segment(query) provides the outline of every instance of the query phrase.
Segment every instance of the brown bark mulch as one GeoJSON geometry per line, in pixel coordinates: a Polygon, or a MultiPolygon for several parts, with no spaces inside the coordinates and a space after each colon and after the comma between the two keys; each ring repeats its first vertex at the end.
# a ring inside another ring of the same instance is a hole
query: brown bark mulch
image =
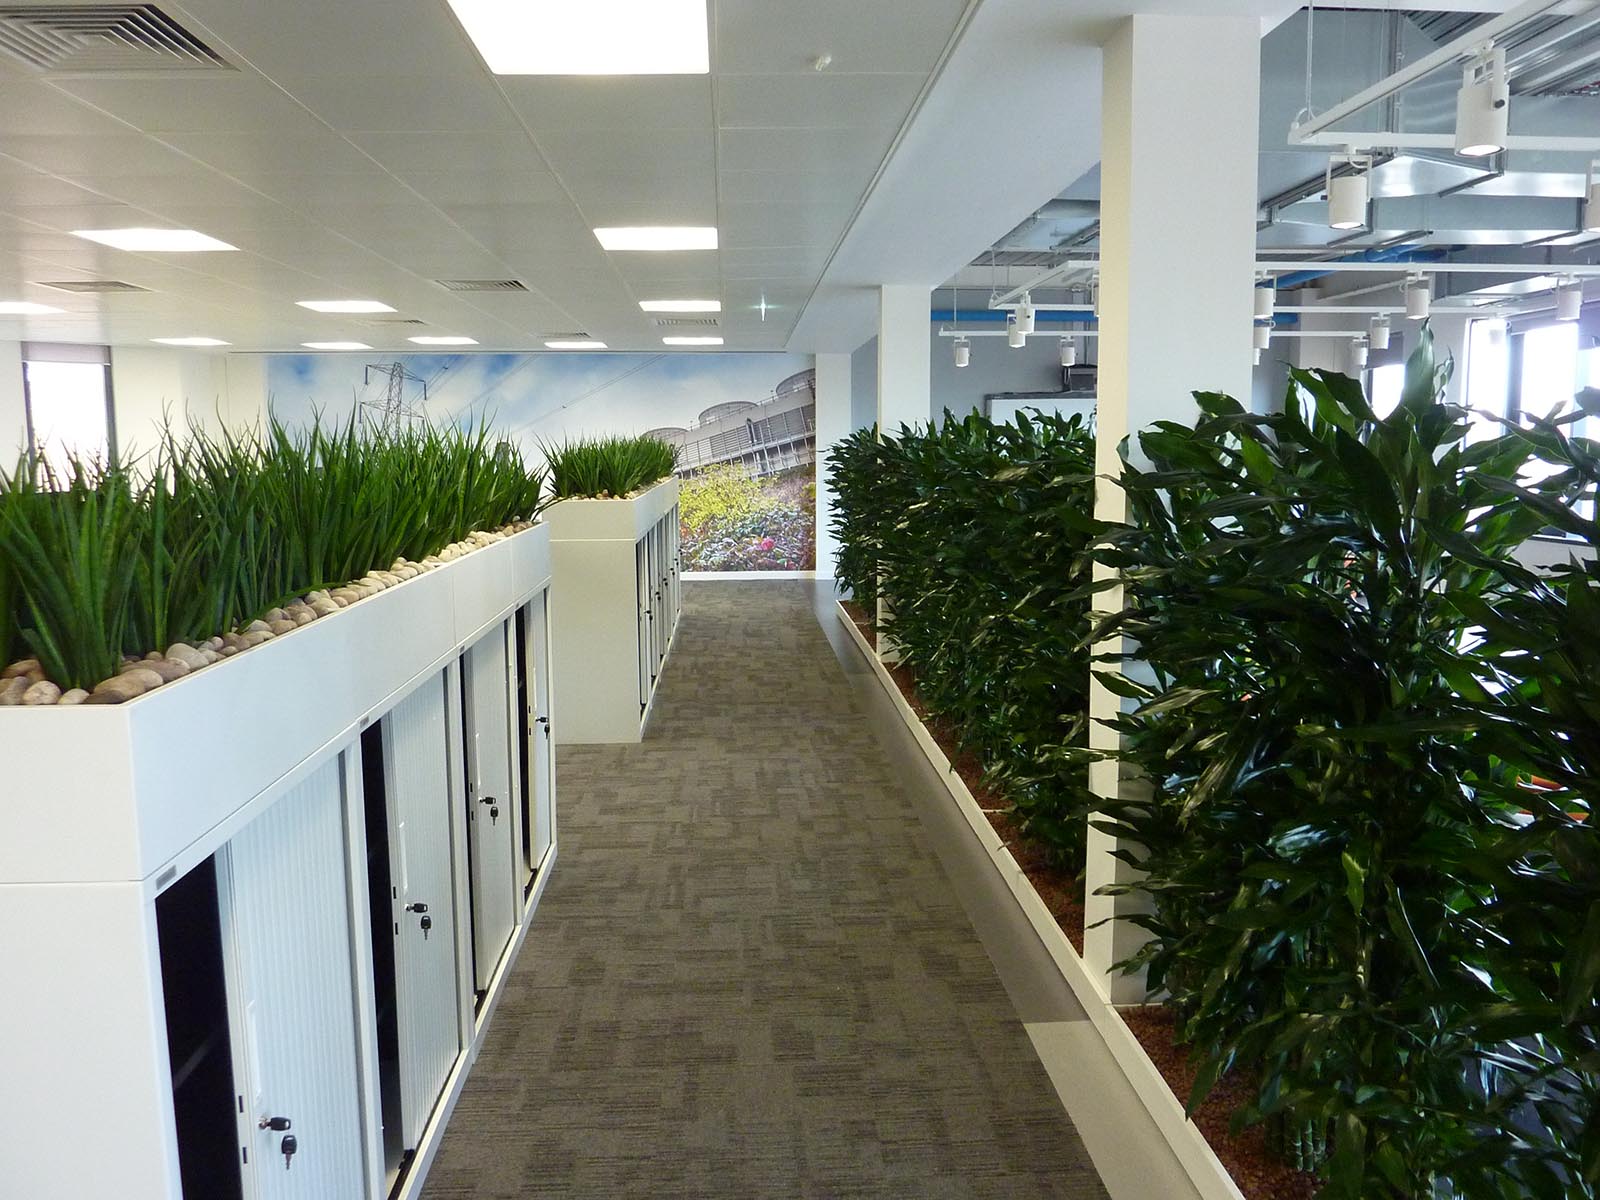
{"type": "Polygon", "coordinates": [[[862,605],[852,600],[841,600],[840,605],[865,637],[869,645],[876,647],[876,633],[873,619],[862,605]]]}
{"type": "MultiPolygon", "coordinates": [[[[1231,1116],[1255,1096],[1255,1080],[1237,1071],[1220,1080],[1191,1118],[1248,1200],[1314,1200],[1320,1185],[1315,1176],[1289,1168],[1267,1145],[1264,1125],[1249,1126],[1236,1135],[1230,1133],[1231,1116]]],[[[1118,1011],[1181,1104],[1186,1102],[1198,1071],[1189,1061],[1186,1048],[1177,1044],[1173,1011],[1159,1004],[1118,1011]]]]}

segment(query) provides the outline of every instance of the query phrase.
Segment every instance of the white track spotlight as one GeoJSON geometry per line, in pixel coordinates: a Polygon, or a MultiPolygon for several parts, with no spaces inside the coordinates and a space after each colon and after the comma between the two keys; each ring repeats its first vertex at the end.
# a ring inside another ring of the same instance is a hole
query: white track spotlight
{"type": "Polygon", "coordinates": [[[1354,366],[1358,371],[1366,368],[1369,354],[1367,340],[1363,337],[1352,338],[1351,347],[1351,358],[1354,366]]]}
{"type": "Polygon", "coordinates": [[[1274,315],[1276,295],[1275,285],[1271,280],[1257,281],[1254,290],[1254,303],[1253,314],[1256,319],[1269,319],[1274,315]]]}
{"type": "Polygon", "coordinates": [[[1588,183],[1583,225],[1586,232],[1600,232],[1600,180],[1594,179],[1594,170],[1595,164],[1591,163],[1588,175],[1588,183]]]}
{"type": "Polygon", "coordinates": [[[1016,318],[1019,329],[1025,334],[1031,334],[1035,332],[1036,320],[1036,311],[1029,292],[1024,292],[1016,310],[1016,318]]]}
{"type": "MultiPolygon", "coordinates": [[[[1328,228],[1333,229],[1359,229],[1366,224],[1366,201],[1368,197],[1368,181],[1365,170],[1356,170],[1349,174],[1341,174],[1338,179],[1333,179],[1333,161],[1328,159],[1328,228]]],[[[1358,161],[1353,157],[1347,160],[1353,167],[1358,161]]]]}
{"type": "Polygon", "coordinates": [[[1411,320],[1422,320],[1428,318],[1431,308],[1431,288],[1427,279],[1416,275],[1405,286],[1405,309],[1406,317],[1411,320]]]}
{"type": "Polygon", "coordinates": [[[1253,365],[1260,366],[1262,352],[1260,349],[1253,349],[1253,365]]]}
{"type": "Polygon", "coordinates": [[[1372,350],[1385,351],[1389,349],[1391,337],[1391,325],[1389,319],[1386,315],[1380,315],[1373,318],[1369,326],[1368,341],[1372,350]]]}
{"type": "Polygon", "coordinates": [[[964,337],[954,339],[954,365],[958,368],[966,368],[970,362],[970,341],[964,337]]]}
{"type": "Polygon", "coordinates": [[[1583,304],[1583,296],[1581,283],[1569,279],[1558,284],[1555,294],[1556,319],[1562,321],[1576,321],[1580,318],[1583,304]]]}
{"type": "Polygon", "coordinates": [[[1022,348],[1026,342],[1026,335],[1020,326],[1014,313],[1007,318],[1008,342],[1009,347],[1013,349],[1022,348]]]}
{"type": "Polygon", "coordinates": [[[1070,367],[1076,364],[1077,358],[1077,350],[1075,341],[1069,337],[1060,338],[1059,350],[1060,363],[1062,367],[1070,367]]]}
{"type": "Polygon", "coordinates": [[[1485,47],[1464,68],[1462,85],[1458,93],[1455,135],[1455,153],[1467,157],[1484,157],[1505,150],[1509,126],[1509,86],[1504,48],[1485,47]]]}
{"type": "Polygon", "coordinates": [[[1257,352],[1269,348],[1273,329],[1271,321],[1258,321],[1253,324],[1252,346],[1257,352]]]}

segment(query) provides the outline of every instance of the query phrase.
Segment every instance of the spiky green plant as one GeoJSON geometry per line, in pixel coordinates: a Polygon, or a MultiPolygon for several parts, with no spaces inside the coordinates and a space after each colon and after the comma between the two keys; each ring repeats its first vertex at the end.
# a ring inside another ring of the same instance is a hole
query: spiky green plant
{"type": "Polygon", "coordinates": [[[653,436],[633,437],[575,437],[556,445],[540,444],[548,464],[554,498],[599,497],[622,498],[671,474],[676,466],[676,449],[653,436]]]}

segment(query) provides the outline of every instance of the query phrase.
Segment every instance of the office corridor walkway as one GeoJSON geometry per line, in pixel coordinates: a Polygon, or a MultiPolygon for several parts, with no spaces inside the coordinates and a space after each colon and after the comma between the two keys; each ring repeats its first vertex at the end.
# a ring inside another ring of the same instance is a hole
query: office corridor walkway
{"type": "Polygon", "coordinates": [[[812,611],[809,583],[688,583],[684,614],[643,746],[561,748],[558,755],[559,860],[494,1023],[428,1179],[426,1200],[550,1197],[1047,1197],[1099,1200],[1106,1194],[972,926],[957,900],[812,611]]]}

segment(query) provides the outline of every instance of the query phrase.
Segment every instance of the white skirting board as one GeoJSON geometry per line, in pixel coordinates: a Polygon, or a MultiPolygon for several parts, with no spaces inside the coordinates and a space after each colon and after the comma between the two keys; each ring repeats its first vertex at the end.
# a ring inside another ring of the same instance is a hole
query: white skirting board
{"type": "Polygon", "coordinates": [[[869,662],[877,678],[979,842],[983,845],[1046,949],[1198,1192],[1207,1200],[1245,1200],[1243,1194],[1117,1010],[1104,993],[944,753],[905,698],[870,643],[840,602],[835,602],[838,619],[869,662]]]}

